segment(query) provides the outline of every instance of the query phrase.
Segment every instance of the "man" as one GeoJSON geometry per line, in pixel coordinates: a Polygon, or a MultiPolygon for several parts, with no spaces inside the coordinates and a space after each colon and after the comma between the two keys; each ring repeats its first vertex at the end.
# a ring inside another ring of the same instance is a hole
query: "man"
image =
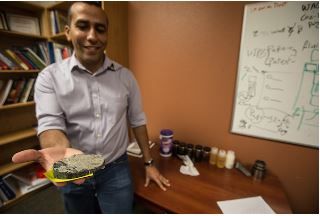
{"type": "Polygon", "coordinates": [[[136,139],[144,155],[146,178],[145,186],[148,186],[150,180],[155,181],[163,191],[170,185],[169,181],[161,175],[153,164],[148,145],[148,139],[145,116],[142,110],[140,94],[137,83],[130,71],[108,58],[104,53],[107,43],[108,18],[103,10],[93,2],[75,2],[69,10],[69,23],[64,30],[68,40],[72,42],[74,49],[74,55],[58,64],[53,64],[44,69],[39,75],[35,87],[36,114],[38,121],[38,135],[42,149],[38,151],[34,150],[25,150],[14,155],[12,160],[17,163],[28,161],[38,161],[46,170],[50,169],[55,161],[72,155],[81,153],[100,154],[104,156],[107,167],[95,173],[93,177],[86,180],[82,179],[66,184],[57,184],[63,195],[66,212],[71,213],[131,213],[133,198],[133,189],[126,150],[128,142],[127,118],[131,126],[136,139]]]}

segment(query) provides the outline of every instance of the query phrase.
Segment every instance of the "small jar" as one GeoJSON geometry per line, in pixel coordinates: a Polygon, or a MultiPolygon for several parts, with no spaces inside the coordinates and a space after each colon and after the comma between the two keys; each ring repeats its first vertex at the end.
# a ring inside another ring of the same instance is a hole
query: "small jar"
{"type": "Polygon", "coordinates": [[[202,156],[203,146],[199,145],[196,145],[195,147],[194,154],[194,158],[195,162],[200,162],[202,160],[202,156]]]}
{"type": "Polygon", "coordinates": [[[173,143],[172,149],[172,153],[175,157],[177,155],[178,151],[178,149],[180,142],[179,140],[174,140],[173,143]]]}
{"type": "Polygon", "coordinates": [[[227,169],[232,169],[234,165],[235,161],[235,152],[230,150],[228,150],[226,155],[226,159],[225,166],[227,169]]]}
{"type": "Polygon", "coordinates": [[[206,162],[209,162],[211,148],[209,147],[204,147],[203,150],[203,155],[202,160],[206,162]]]}
{"type": "Polygon", "coordinates": [[[220,149],[218,153],[217,163],[217,167],[220,168],[224,168],[226,159],[226,151],[222,149],[220,149]]]}
{"type": "Polygon", "coordinates": [[[160,155],[164,157],[170,157],[172,154],[172,149],[173,143],[172,145],[173,137],[173,131],[169,129],[164,129],[160,131],[160,155]]]}
{"type": "Polygon", "coordinates": [[[210,158],[209,162],[211,165],[215,165],[217,162],[218,150],[220,150],[216,147],[212,147],[211,150],[210,154],[210,158]]]}
{"type": "Polygon", "coordinates": [[[266,170],[266,165],[264,161],[260,160],[256,160],[254,165],[252,169],[252,173],[254,181],[255,180],[262,180],[264,178],[266,170]]]}
{"type": "Polygon", "coordinates": [[[194,150],[194,145],[192,144],[188,144],[186,145],[186,149],[187,155],[188,155],[190,159],[192,159],[194,150]]]}
{"type": "Polygon", "coordinates": [[[186,153],[186,144],[183,142],[181,142],[178,147],[178,151],[177,154],[180,155],[186,155],[187,151],[186,153]]]}

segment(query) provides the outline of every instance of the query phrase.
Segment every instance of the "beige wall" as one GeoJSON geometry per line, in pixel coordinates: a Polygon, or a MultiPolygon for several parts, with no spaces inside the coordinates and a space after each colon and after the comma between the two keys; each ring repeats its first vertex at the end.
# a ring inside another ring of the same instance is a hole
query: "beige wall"
{"type": "Polygon", "coordinates": [[[257,159],[265,160],[269,171],[277,175],[283,184],[293,209],[295,213],[318,213],[319,192],[318,181],[319,159],[318,150],[301,146],[244,136],[237,135],[230,133],[237,68],[244,2],[204,2],[200,3],[192,2],[129,2],[128,10],[129,30],[129,66],[134,71],[142,92],[144,108],[148,118],[148,126],[150,138],[157,139],[160,129],[165,128],[170,128],[174,130],[175,138],[187,142],[235,150],[238,159],[246,164],[251,164],[257,159]]]}

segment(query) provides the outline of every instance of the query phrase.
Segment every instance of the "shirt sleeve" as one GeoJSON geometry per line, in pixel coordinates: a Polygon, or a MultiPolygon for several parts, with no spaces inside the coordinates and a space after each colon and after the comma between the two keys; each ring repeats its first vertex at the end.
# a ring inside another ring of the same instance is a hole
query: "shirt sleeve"
{"type": "Polygon", "coordinates": [[[66,128],[65,119],[63,111],[59,105],[57,99],[56,94],[54,88],[54,84],[52,79],[50,75],[50,71],[54,68],[50,67],[45,69],[38,75],[37,80],[35,84],[35,94],[34,96],[36,104],[36,116],[38,121],[38,125],[37,132],[38,135],[43,132],[50,129],[57,129],[61,130],[65,132],[66,128]]]}
{"type": "Polygon", "coordinates": [[[147,122],[145,114],[143,111],[140,90],[137,82],[135,78],[131,72],[129,70],[128,74],[129,78],[129,89],[128,108],[128,116],[129,122],[131,127],[136,127],[144,125],[146,125],[147,122]]]}

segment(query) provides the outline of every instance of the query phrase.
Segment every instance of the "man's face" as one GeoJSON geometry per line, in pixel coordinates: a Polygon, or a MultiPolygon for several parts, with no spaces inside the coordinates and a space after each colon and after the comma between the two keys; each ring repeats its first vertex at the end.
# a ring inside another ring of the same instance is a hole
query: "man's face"
{"type": "Polygon", "coordinates": [[[68,41],[71,41],[75,50],[76,56],[81,63],[85,66],[91,68],[101,64],[104,58],[104,50],[107,44],[107,19],[106,15],[103,10],[93,5],[89,5],[84,3],[75,3],[71,9],[71,17],[70,26],[66,27],[65,31],[68,41]]]}

